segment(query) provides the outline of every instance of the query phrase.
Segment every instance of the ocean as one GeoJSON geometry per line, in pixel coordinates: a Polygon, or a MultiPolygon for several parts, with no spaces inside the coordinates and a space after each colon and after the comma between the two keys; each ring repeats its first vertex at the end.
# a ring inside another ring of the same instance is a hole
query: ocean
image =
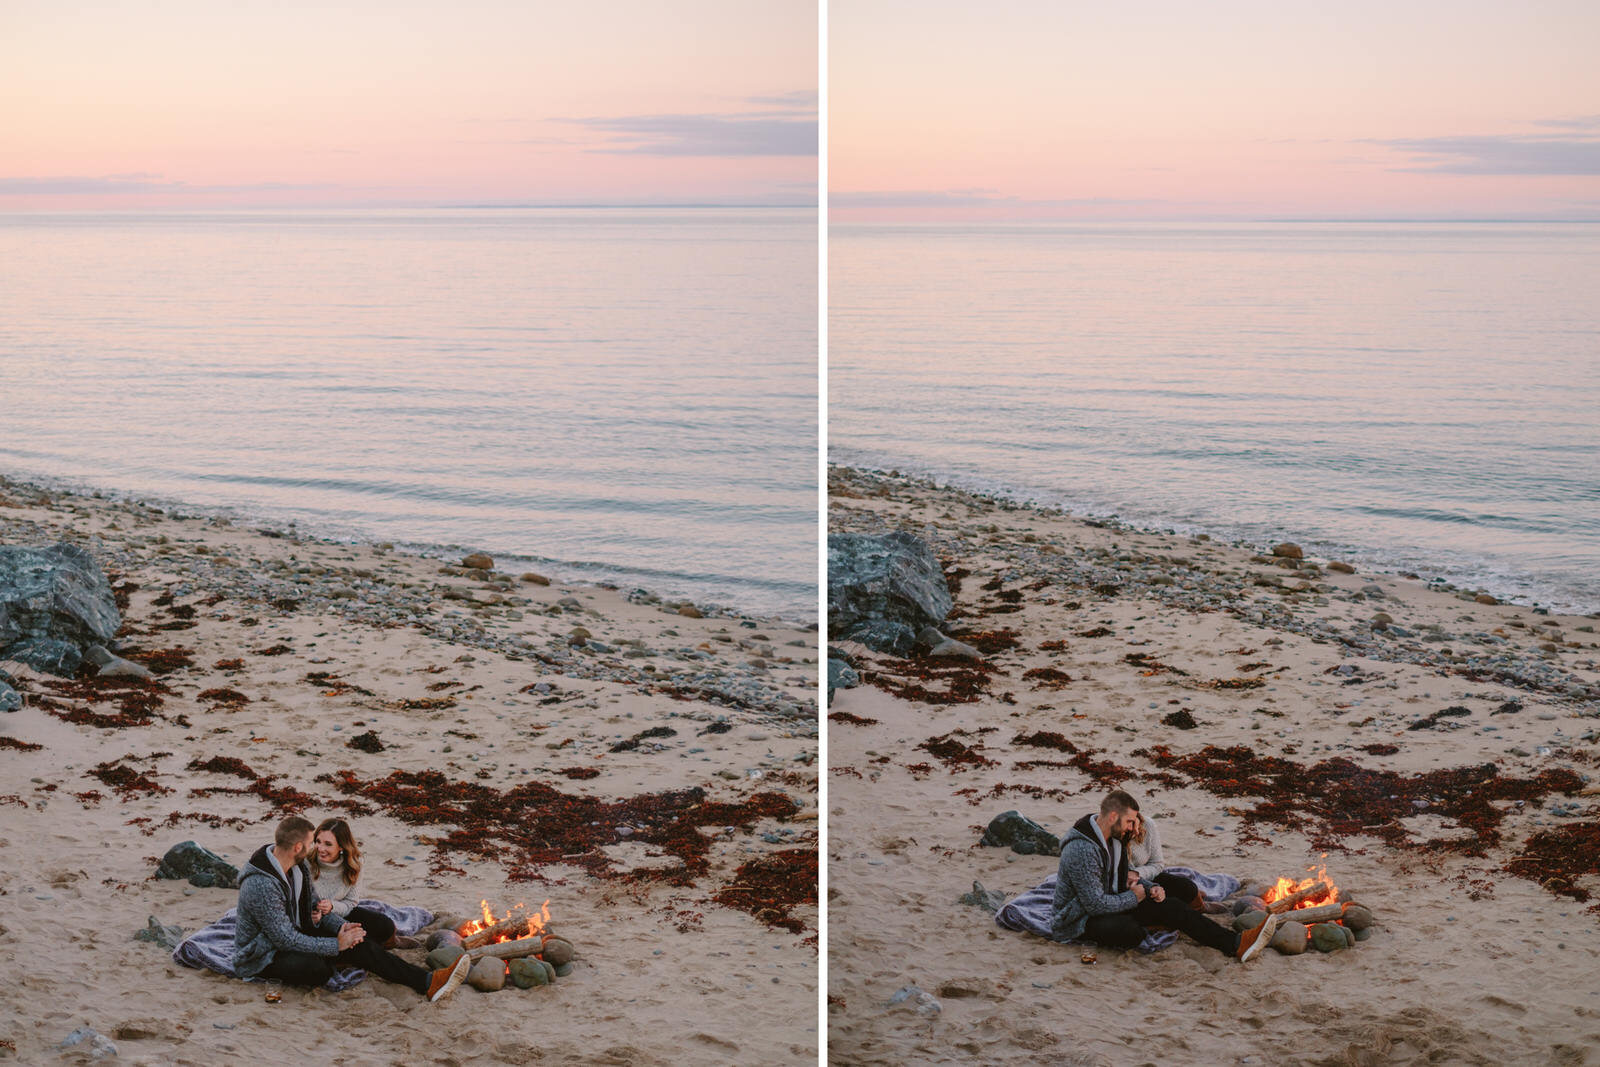
{"type": "Polygon", "coordinates": [[[56,214],[0,216],[0,471],[18,477],[192,506],[327,537],[388,541],[425,554],[489,551],[504,570],[540,570],[562,580],[601,581],[802,622],[816,619],[817,305],[816,211],[803,209],[402,209],[194,214],[56,214]]]}
{"type": "Polygon", "coordinates": [[[1394,223],[843,225],[830,229],[829,460],[911,474],[1087,515],[1265,545],[1285,539],[1367,569],[1410,572],[1565,612],[1600,611],[1600,224],[1394,223]]]}

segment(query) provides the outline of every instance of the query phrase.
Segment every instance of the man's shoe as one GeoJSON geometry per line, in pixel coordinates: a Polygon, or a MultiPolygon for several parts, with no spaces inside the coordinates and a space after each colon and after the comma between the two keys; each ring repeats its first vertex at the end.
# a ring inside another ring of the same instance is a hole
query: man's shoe
{"type": "Polygon", "coordinates": [[[436,1002],[448,995],[464,981],[473,961],[464,953],[453,966],[433,970],[427,996],[428,1002],[436,1002]]]}
{"type": "Polygon", "coordinates": [[[1280,920],[1280,915],[1270,912],[1264,921],[1256,927],[1242,933],[1236,956],[1241,963],[1248,962],[1260,953],[1271,940],[1280,920]]]}

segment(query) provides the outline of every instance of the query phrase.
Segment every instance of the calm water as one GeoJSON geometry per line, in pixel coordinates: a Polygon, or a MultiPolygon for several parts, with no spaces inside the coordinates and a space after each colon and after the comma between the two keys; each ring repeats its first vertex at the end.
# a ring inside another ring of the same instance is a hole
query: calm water
{"type": "Polygon", "coordinates": [[[221,508],[326,534],[390,540],[427,550],[486,549],[506,568],[539,567],[562,577],[611,581],[756,612],[816,618],[817,297],[815,212],[799,210],[572,210],[229,214],[220,216],[0,216],[0,471],[221,508]]]}
{"type": "Polygon", "coordinates": [[[848,226],[830,234],[829,441],[832,460],[935,476],[951,483],[1154,526],[1267,542],[1283,538],[1372,567],[1410,569],[1567,610],[1600,612],[1600,225],[1410,224],[1090,225],[997,226],[848,226]]]}

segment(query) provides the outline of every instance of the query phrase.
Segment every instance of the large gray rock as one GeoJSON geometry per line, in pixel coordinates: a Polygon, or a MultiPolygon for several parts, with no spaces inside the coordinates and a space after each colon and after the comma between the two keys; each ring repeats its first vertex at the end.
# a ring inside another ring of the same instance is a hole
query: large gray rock
{"type": "Polygon", "coordinates": [[[844,688],[854,688],[860,684],[860,676],[848,662],[839,658],[830,657],[827,662],[828,666],[828,699],[830,704],[837,689],[844,688]]]}
{"type": "Polygon", "coordinates": [[[76,671],[88,646],[109,644],[122,622],[109,582],[89,552],[75,545],[60,543],[49,547],[0,546],[0,659],[11,659],[50,673],[69,675],[76,671]]]}
{"type": "Polygon", "coordinates": [[[22,697],[20,693],[4,681],[0,681],[0,712],[17,712],[22,706],[22,697]]]}
{"type": "Polygon", "coordinates": [[[830,534],[828,557],[828,620],[830,637],[856,640],[877,651],[904,656],[913,649],[919,630],[941,623],[953,605],[940,563],[926,543],[908,532],[897,531],[888,535],[830,534]]]}
{"type": "Polygon", "coordinates": [[[193,885],[200,887],[237,888],[238,869],[221,857],[192,841],[185,841],[171,848],[163,857],[155,873],[157,878],[189,881],[193,885]]]}
{"type": "Polygon", "coordinates": [[[1009,847],[1018,854],[1059,855],[1061,848],[1060,839],[1032,820],[1015,810],[1009,810],[993,818],[986,828],[980,844],[993,847],[1009,847]]]}

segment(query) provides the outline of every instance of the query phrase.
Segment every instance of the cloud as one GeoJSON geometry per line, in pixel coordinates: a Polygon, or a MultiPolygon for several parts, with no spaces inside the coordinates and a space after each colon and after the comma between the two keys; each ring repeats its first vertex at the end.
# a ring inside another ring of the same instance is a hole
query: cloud
{"type": "Polygon", "coordinates": [[[588,149],[596,153],[717,157],[772,156],[815,156],[818,152],[817,92],[805,90],[777,95],[746,98],[745,103],[761,108],[728,113],[689,113],[558,119],[608,136],[603,146],[588,149]]]}
{"type": "Polygon", "coordinates": [[[1478,175],[1600,175],[1600,114],[1558,119],[1536,120],[1530,125],[1563,131],[1563,135],[1543,134],[1472,135],[1367,141],[1413,156],[1413,166],[1394,168],[1408,172],[1478,175]]]}
{"type": "Polygon", "coordinates": [[[161,174],[131,173],[96,176],[0,177],[0,195],[85,195],[225,193],[327,189],[334,187],[323,185],[299,185],[284,183],[266,183],[220,186],[198,186],[179,181],[164,180],[161,174]]]}

